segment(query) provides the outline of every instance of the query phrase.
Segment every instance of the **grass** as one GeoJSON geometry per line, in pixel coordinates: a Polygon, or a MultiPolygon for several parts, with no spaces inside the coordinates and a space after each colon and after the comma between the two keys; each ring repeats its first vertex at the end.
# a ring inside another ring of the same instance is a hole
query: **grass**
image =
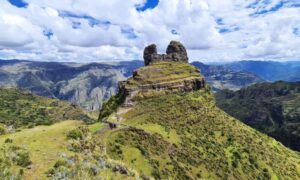
{"type": "Polygon", "coordinates": [[[268,83],[264,83],[253,85],[235,92],[226,90],[220,92],[216,94],[217,105],[230,115],[238,119],[252,127],[260,131],[273,137],[292,149],[300,151],[300,82],[286,82],[278,81],[280,82],[268,83]]]}
{"type": "Polygon", "coordinates": [[[13,126],[14,128],[33,127],[37,125],[49,125],[61,121],[68,119],[72,119],[81,120],[88,122],[92,122],[94,120],[89,116],[87,115],[79,108],[66,102],[33,95],[33,94],[15,89],[6,89],[0,88],[0,123],[4,124],[7,126],[13,126]]]}
{"type": "Polygon", "coordinates": [[[32,162],[32,167],[30,170],[26,170],[24,177],[26,179],[30,179],[30,177],[34,177],[38,179],[45,179],[46,177],[45,172],[51,167],[52,167],[59,157],[59,155],[64,153],[69,155],[71,152],[67,150],[65,145],[66,139],[66,134],[69,130],[78,127],[84,123],[80,121],[74,121],[68,120],[70,121],[65,121],[49,126],[38,126],[31,129],[25,129],[17,133],[0,136],[0,146],[4,145],[5,139],[9,138],[13,140],[13,144],[26,147],[30,153],[30,158],[32,162]]]}
{"type": "Polygon", "coordinates": [[[156,133],[162,136],[163,138],[171,143],[178,144],[180,144],[181,140],[179,136],[177,135],[176,130],[172,129],[171,130],[167,130],[162,126],[158,124],[146,123],[144,124],[139,124],[134,127],[145,130],[147,132],[152,133],[156,133]]]}
{"type": "Polygon", "coordinates": [[[140,174],[144,174],[145,175],[150,176],[151,172],[151,167],[148,162],[148,161],[141,153],[139,149],[132,147],[128,147],[124,146],[126,147],[122,147],[122,151],[124,154],[124,159],[121,161],[127,164],[132,168],[139,172],[140,174]]]}
{"type": "Polygon", "coordinates": [[[126,85],[128,89],[137,87],[138,86],[153,84],[162,83],[173,83],[179,81],[187,80],[195,78],[199,78],[199,72],[197,68],[193,66],[188,65],[187,63],[177,62],[158,62],[141,68],[136,71],[133,78],[129,78],[126,84],[126,85]]]}
{"type": "Polygon", "coordinates": [[[128,166],[132,165],[132,158],[126,157],[132,152],[139,150],[141,154],[137,155],[139,167],[135,165],[131,166],[140,170],[145,167],[147,170],[145,174],[158,179],[160,178],[189,179],[198,178],[217,179],[221,178],[230,179],[251,179],[261,177],[264,179],[300,179],[300,155],[286,148],[281,144],[261,133],[248,127],[242,123],[226,114],[215,105],[213,96],[207,88],[202,90],[190,93],[172,93],[161,96],[155,96],[138,100],[137,105],[131,110],[124,114],[122,123],[129,125],[132,128],[120,128],[116,130],[108,132],[104,139],[107,145],[107,153],[111,158],[122,161],[128,166]]]}
{"type": "MultiPolygon", "coordinates": [[[[24,179],[31,179],[31,177],[38,179],[46,179],[46,173],[49,169],[53,167],[56,162],[63,156],[71,156],[75,154],[69,150],[67,144],[67,134],[70,130],[75,129],[85,124],[84,122],[80,121],[70,120],[65,121],[61,122],[48,126],[37,126],[33,128],[29,129],[24,129],[18,132],[12,134],[8,134],[0,136],[0,146],[4,146],[7,139],[12,139],[12,145],[17,145],[23,147],[27,149],[30,155],[30,159],[32,162],[31,169],[25,169],[24,179]]],[[[89,130],[93,134],[106,126],[106,124],[102,123],[96,123],[94,124],[88,125],[89,130]]],[[[20,167],[15,167],[13,168],[17,169],[20,167]]],[[[18,170],[13,170],[16,172],[18,170]]]]}
{"type": "Polygon", "coordinates": [[[107,124],[105,123],[97,122],[99,123],[95,123],[88,126],[91,133],[94,134],[98,131],[107,126],[107,124]]]}

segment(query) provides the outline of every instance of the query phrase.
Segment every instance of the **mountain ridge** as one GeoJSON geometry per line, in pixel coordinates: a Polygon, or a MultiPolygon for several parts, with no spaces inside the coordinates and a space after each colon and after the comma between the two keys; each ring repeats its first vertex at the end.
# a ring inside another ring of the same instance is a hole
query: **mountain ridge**
{"type": "Polygon", "coordinates": [[[221,91],[216,94],[216,98],[218,106],[231,115],[254,128],[275,138],[287,146],[295,150],[300,151],[300,133],[299,129],[300,115],[300,104],[298,103],[300,99],[300,82],[287,82],[279,81],[272,83],[264,83],[253,85],[235,92],[226,90],[221,91]]]}
{"type": "MultiPolygon", "coordinates": [[[[152,88],[150,92],[140,91],[129,98],[134,101],[129,107],[124,101],[128,94],[122,92],[108,101],[103,107],[102,112],[108,112],[98,118],[113,125],[111,130],[99,135],[99,139],[103,139],[107,147],[108,157],[122,162],[127,166],[136,170],[140,176],[146,178],[165,179],[169,178],[176,179],[251,179],[255,178],[270,179],[284,178],[289,179],[300,178],[300,156],[274,140],[245,125],[227,114],[216,106],[213,95],[208,85],[192,91],[170,90],[152,88]]],[[[179,64],[189,67],[192,65],[180,62],[167,62],[163,60],[146,66],[159,72],[163,72],[170,67],[170,63],[175,66],[179,64]]],[[[172,81],[172,77],[190,72],[187,67],[178,73],[176,69],[168,75],[159,77],[172,81]]],[[[133,84],[130,78],[126,83],[140,86],[144,83],[138,79],[133,84]]],[[[144,74],[144,77],[148,77],[151,83],[156,74],[144,74]]],[[[198,77],[202,76],[198,72],[198,77]]]]}

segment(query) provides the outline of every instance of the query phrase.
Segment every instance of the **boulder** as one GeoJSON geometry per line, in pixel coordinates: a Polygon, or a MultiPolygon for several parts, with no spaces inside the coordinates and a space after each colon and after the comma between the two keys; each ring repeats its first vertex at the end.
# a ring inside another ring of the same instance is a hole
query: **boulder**
{"type": "Polygon", "coordinates": [[[144,62],[146,66],[149,65],[155,55],[157,55],[157,48],[155,44],[152,44],[148,46],[144,49],[144,56],[143,54],[144,62]]]}
{"type": "Polygon", "coordinates": [[[180,42],[176,41],[171,41],[169,45],[168,46],[166,51],[167,55],[171,56],[172,61],[181,61],[189,63],[188,62],[188,57],[186,49],[180,42]]]}

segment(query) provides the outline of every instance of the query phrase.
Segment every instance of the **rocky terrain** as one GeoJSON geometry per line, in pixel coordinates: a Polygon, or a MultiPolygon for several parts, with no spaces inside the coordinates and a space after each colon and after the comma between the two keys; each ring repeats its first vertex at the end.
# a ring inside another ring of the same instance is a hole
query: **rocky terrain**
{"type": "Polygon", "coordinates": [[[273,83],[263,83],[254,85],[235,92],[226,90],[220,92],[216,94],[217,105],[226,112],[236,118],[239,119],[246,124],[254,128],[275,138],[287,146],[295,150],[300,151],[300,83],[298,82],[291,83],[281,81],[273,83]]]}
{"type": "Polygon", "coordinates": [[[24,61],[10,60],[8,61],[0,61],[0,86],[5,87],[16,87],[20,89],[28,90],[37,95],[64,100],[66,100],[79,106],[89,111],[93,111],[97,110],[101,107],[102,103],[116,93],[118,85],[118,82],[125,79],[132,74],[133,70],[142,65],[142,63],[138,61],[126,62],[110,64],[93,63],[89,64],[64,63],[48,62],[38,62],[24,61]]]}
{"type": "Polygon", "coordinates": [[[188,62],[188,59],[187,52],[184,46],[179,42],[175,41],[171,41],[166,50],[166,54],[158,54],[157,51],[156,45],[154,44],[147,46],[144,51],[144,63],[146,66],[152,63],[163,61],[170,62],[188,62]]]}
{"type": "Polygon", "coordinates": [[[145,48],[144,54],[146,67],[139,68],[133,72],[133,76],[126,81],[120,82],[119,87],[119,92],[123,94],[127,97],[125,104],[129,105],[131,102],[131,98],[139,94],[147,93],[151,93],[151,91],[177,91],[186,92],[200,89],[205,87],[205,81],[204,77],[199,76],[200,72],[197,68],[190,66],[189,67],[187,53],[183,45],[179,42],[171,41],[166,51],[168,55],[160,55],[153,51],[153,54],[149,54],[149,48],[157,47],[155,45],[151,45],[145,48]],[[180,57],[184,58],[181,61],[180,57]],[[166,65],[169,68],[165,68],[166,65]],[[177,62],[179,63],[172,63],[177,62]]]}

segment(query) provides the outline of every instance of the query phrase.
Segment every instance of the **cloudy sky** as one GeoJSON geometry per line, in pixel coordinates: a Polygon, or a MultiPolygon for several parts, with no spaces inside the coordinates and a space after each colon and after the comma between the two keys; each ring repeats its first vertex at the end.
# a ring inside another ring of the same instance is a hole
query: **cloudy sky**
{"type": "Polygon", "coordinates": [[[112,61],[142,59],[142,53],[144,46],[153,43],[157,44],[160,52],[164,52],[166,47],[170,40],[178,40],[184,43],[188,50],[191,60],[212,61],[255,60],[300,60],[300,0],[172,0],[66,0],[0,0],[0,59],[20,59],[50,61],[69,61],[80,62],[103,61],[112,61]]]}

